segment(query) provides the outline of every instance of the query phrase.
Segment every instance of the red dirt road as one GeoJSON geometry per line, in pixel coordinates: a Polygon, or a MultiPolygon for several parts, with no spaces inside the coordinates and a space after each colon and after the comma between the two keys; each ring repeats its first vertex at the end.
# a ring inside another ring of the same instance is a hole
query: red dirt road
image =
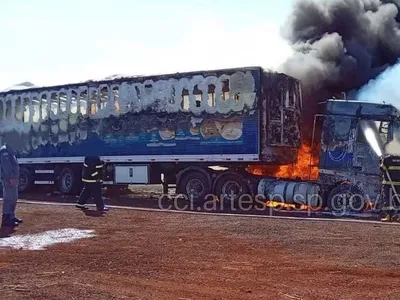
{"type": "Polygon", "coordinates": [[[205,216],[158,212],[146,212],[118,209],[111,210],[105,217],[88,216],[70,207],[18,204],[18,213],[25,221],[11,236],[33,234],[55,229],[72,228],[95,230],[96,237],[80,240],[67,244],[58,244],[41,251],[0,249],[0,299],[198,299],[393,299],[400,299],[400,225],[387,225],[268,219],[258,219],[209,215],[205,216]]]}

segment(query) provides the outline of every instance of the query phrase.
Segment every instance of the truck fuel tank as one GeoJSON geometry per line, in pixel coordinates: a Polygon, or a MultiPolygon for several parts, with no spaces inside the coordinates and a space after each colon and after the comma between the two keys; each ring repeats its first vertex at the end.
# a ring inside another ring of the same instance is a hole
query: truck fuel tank
{"type": "Polygon", "coordinates": [[[309,205],[307,206],[317,207],[322,205],[320,194],[320,187],[318,183],[297,181],[284,180],[280,180],[275,178],[264,178],[259,181],[258,187],[258,195],[263,195],[266,199],[266,200],[290,204],[309,205]]]}

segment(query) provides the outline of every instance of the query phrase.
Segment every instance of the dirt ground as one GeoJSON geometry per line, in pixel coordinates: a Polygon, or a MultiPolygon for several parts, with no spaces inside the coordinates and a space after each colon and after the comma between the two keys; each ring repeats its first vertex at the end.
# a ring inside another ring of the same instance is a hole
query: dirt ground
{"type": "MultiPolygon", "coordinates": [[[[19,203],[17,212],[24,221],[10,236],[39,233],[49,230],[67,228],[90,229],[95,231],[96,236],[66,244],[60,244],[38,251],[4,248],[0,249],[0,299],[7,299],[239,299],[399,299],[400,287],[400,229],[399,225],[346,223],[328,221],[261,219],[207,215],[194,215],[160,212],[148,212],[118,209],[113,209],[104,216],[93,213],[86,214],[69,206],[54,206],[23,204],[19,203]]],[[[3,240],[7,232],[2,229],[3,240]]]]}

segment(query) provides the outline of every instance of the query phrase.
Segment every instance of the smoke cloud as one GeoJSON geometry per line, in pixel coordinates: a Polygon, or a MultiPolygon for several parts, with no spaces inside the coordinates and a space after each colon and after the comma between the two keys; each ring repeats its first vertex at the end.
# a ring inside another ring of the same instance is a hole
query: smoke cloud
{"type": "Polygon", "coordinates": [[[282,35],[293,46],[294,54],[280,67],[280,71],[299,79],[302,83],[305,107],[309,108],[303,117],[312,122],[312,116],[317,110],[317,103],[342,92],[350,93],[356,91],[383,72],[396,63],[400,55],[400,34],[399,17],[400,0],[323,0],[319,1],[301,0],[295,3],[293,11],[282,28],[282,35]]]}
{"type": "Polygon", "coordinates": [[[391,104],[400,109],[400,89],[399,85],[400,79],[400,62],[394,66],[389,68],[375,79],[371,81],[359,90],[356,97],[358,100],[372,102],[391,104]]]}

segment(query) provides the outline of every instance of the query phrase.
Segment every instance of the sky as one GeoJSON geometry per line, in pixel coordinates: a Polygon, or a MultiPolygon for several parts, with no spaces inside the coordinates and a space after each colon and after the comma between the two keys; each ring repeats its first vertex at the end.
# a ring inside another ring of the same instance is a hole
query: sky
{"type": "Polygon", "coordinates": [[[144,75],[247,66],[261,66],[265,68],[276,69],[291,53],[290,46],[280,37],[280,29],[290,12],[294,0],[201,0],[114,0],[110,1],[100,0],[0,0],[0,34],[2,38],[0,50],[0,90],[25,81],[29,81],[39,86],[73,83],[93,79],[98,79],[115,74],[128,75],[144,75]]]}

